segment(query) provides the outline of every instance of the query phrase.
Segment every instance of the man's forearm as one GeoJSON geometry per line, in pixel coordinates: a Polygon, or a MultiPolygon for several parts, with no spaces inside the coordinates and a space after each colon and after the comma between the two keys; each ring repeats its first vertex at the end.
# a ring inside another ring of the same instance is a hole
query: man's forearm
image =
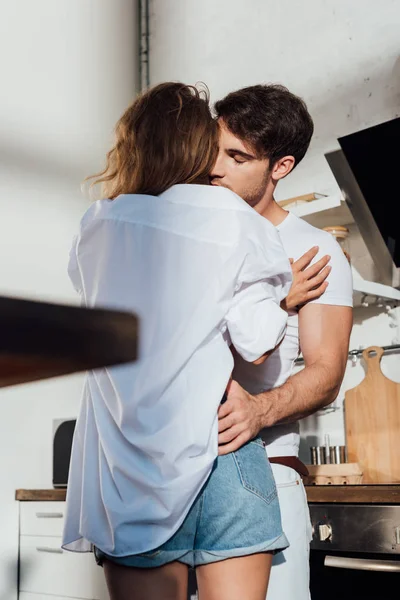
{"type": "Polygon", "coordinates": [[[311,414],[334,401],[339,391],[343,374],[325,363],[316,363],[306,367],[300,372],[293,376],[282,386],[255,396],[258,406],[262,427],[269,427],[277,424],[294,422],[311,414]]]}

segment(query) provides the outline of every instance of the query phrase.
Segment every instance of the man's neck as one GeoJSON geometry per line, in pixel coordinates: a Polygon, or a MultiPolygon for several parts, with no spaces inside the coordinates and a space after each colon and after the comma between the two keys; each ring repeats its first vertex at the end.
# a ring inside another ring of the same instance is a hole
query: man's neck
{"type": "Polygon", "coordinates": [[[259,214],[264,217],[268,219],[274,226],[278,226],[287,218],[288,212],[278,205],[273,196],[270,201],[260,208],[259,214]]]}

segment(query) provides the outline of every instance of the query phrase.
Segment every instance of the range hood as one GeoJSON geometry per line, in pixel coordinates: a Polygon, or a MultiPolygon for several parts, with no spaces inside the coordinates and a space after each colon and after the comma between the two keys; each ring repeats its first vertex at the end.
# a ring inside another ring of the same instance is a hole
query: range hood
{"type": "Polygon", "coordinates": [[[399,174],[400,158],[400,117],[381,124],[338,139],[341,149],[329,152],[325,156],[362,237],[375,264],[379,283],[394,287],[400,287],[400,221],[397,216],[400,209],[400,178],[399,174]]]}

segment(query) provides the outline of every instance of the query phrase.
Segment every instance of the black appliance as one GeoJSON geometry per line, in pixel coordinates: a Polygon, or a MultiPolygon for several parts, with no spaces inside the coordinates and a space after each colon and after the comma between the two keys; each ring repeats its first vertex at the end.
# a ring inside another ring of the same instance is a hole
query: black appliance
{"type": "Polygon", "coordinates": [[[396,287],[400,285],[400,232],[397,215],[400,196],[397,168],[400,158],[400,117],[339,138],[338,139],[341,149],[330,152],[325,155],[328,162],[378,271],[380,283],[396,287]]]}
{"type": "Polygon", "coordinates": [[[400,579],[400,505],[336,504],[310,504],[310,512],[313,529],[313,538],[311,543],[310,566],[310,587],[312,600],[389,600],[397,596],[400,579]]]}
{"type": "Polygon", "coordinates": [[[70,420],[58,420],[54,422],[53,453],[53,488],[66,488],[67,486],[73,436],[77,419],[72,419],[70,420]]]}

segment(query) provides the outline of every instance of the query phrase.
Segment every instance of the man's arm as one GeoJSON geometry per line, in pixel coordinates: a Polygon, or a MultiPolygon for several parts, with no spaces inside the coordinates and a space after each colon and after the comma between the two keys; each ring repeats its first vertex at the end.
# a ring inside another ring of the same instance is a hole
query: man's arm
{"type": "Polygon", "coordinates": [[[293,376],[281,387],[260,395],[259,400],[263,405],[263,396],[267,396],[263,418],[262,427],[296,421],[311,414],[334,401],[338,394],[345,372],[347,361],[350,335],[352,326],[352,309],[348,307],[334,306],[319,304],[307,304],[299,310],[299,329],[300,345],[304,360],[305,366],[300,372],[293,376]]]}
{"type": "MultiPolygon", "coordinates": [[[[319,249],[318,247],[314,247],[307,252],[296,261],[289,259],[292,267],[293,281],[287,297],[280,304],[281,308],[287,312],[305,304],[322,296],[328,286],[326,280],[331,270],[327,265],[330,259],[330,255],[326,255],[317,262],[310,266],[310,264],[317,254],[319,249]]],[[[253,364],[260,365],[273,353],[283,340],[283,338],[278,346],[262,355],[259,359],[253,361],[253,364]]],[[[235,357],[234,347],[230,347],[232,351],[235,357]]]]}
{"type": "Polygon", "coordinates": [[[280,387],[255,396],[250,395],[236,382],[232,382],[227,393],[227,400],[219,409],[219,444],[224,444],[220,449],[220,454],[226,454],[235,450],[257,435],[262,428],[284,423],[294,422],[313,413],[334,401],[337,396],[344,374],[346,366],[352,322],[352,309],[348,307],[319,304],[307,304],[299,310],[299,328],[300,344],[305,363],[304,369],[292,377],[280,387]]]}

